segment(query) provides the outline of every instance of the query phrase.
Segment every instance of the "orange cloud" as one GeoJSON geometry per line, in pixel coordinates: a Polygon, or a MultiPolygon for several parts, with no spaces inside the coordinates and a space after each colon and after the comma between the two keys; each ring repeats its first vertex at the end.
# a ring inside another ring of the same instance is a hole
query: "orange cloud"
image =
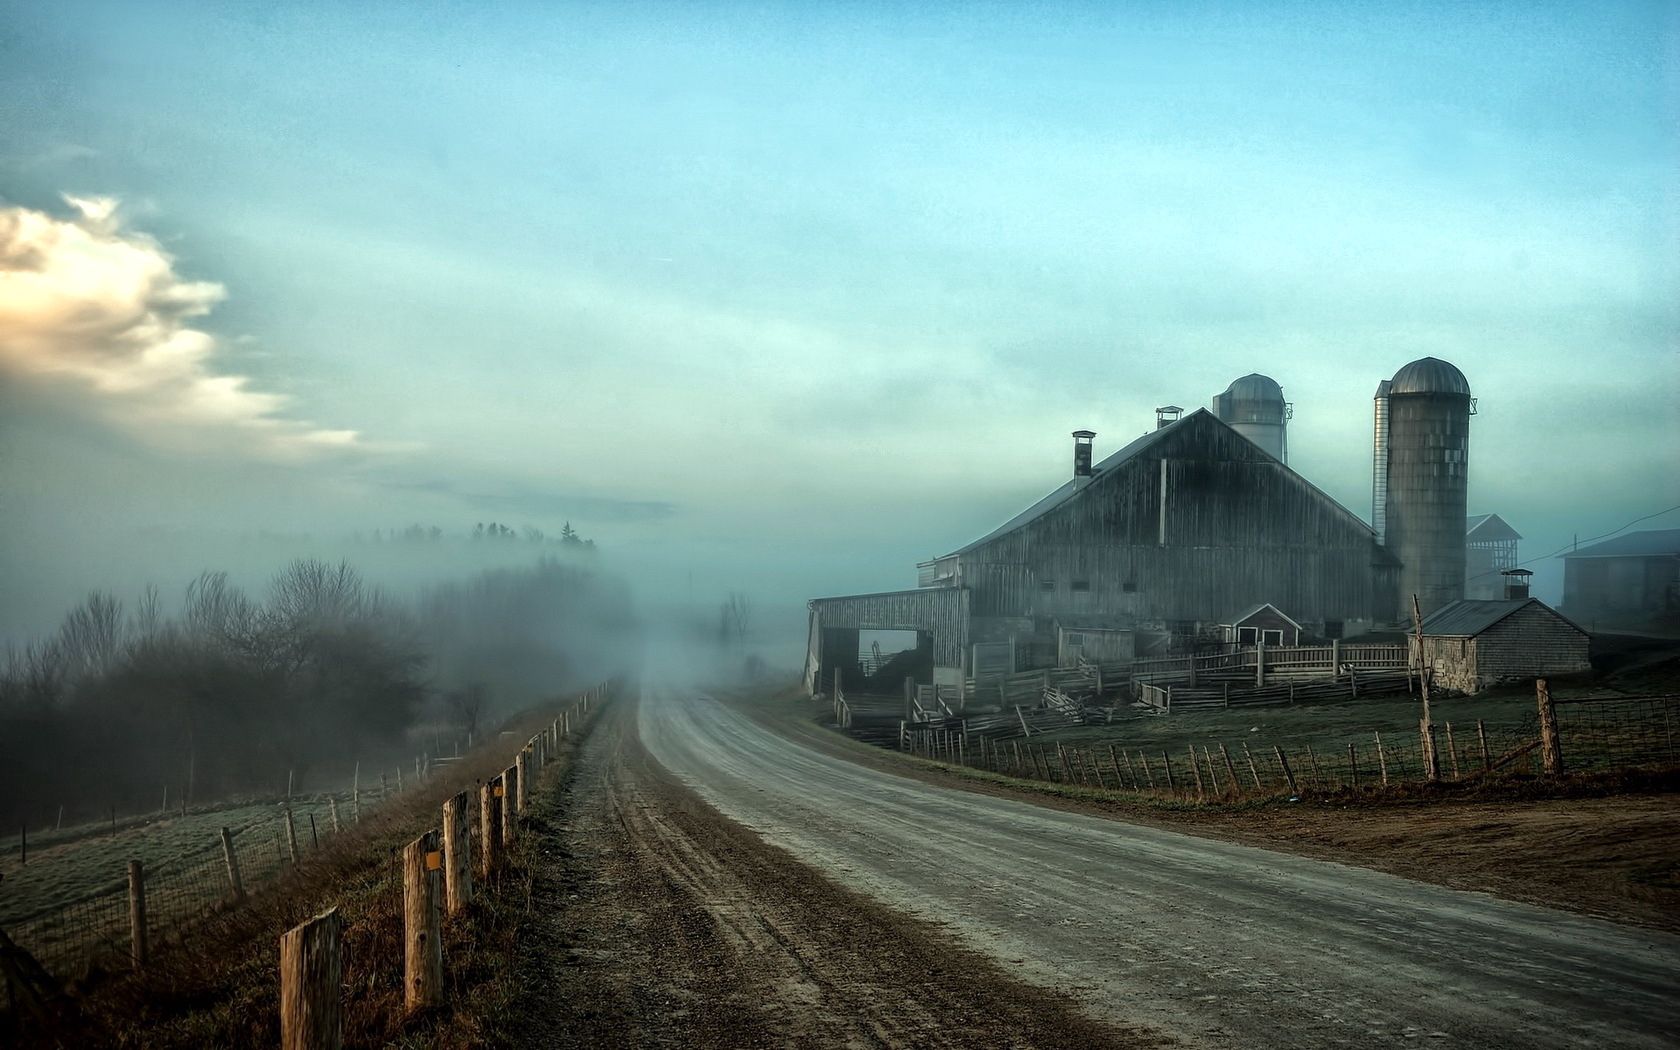
{"type": "Polygon", "coordinates": [[[225,288],[216,282],[186,280],[176,273],[173,260],[152,237],[123,229],[115,199],[64,197],[74,214],[67,219],[24,207],[0,208],[0,370],[17,378],[68,381],[92,393],[100,414],[159,436],[159,430],[210,431],[243,439],[244,451],[272,457],[296,458],[360,446],[355,431],[322,429],[287,414],[286,396],[252,389],[249,378],[217,368],[218,340],[193,325],[225,297],[225,288]]]}

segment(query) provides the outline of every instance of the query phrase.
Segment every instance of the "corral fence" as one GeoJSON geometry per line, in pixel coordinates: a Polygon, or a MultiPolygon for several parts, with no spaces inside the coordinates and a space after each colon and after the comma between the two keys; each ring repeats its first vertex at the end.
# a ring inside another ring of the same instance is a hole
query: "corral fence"
{"type": "Polygon", "coordinates": [[[1104,790],[1140,792],[1197,800],[1230,799],[1251,795],[1326,793],[1431,781],[1462,781],[1509,773],[1542,775],[1680,768],[1680,696],[1605,696],[1554,701],[1542,679],[1537,684],[1535,709],[1516,722],[1490,725],[1484,720],[1431,722],[1412,732],[1273,740],[1252,749],[1247,741],[1186,740],[1175,747],[1138,746],[1117,741],[1092,744],[1034,743],[1029,736],[989,734],[975,719],[953,718],[900,728],[897,744],[901,750],[936,761],[977,768],[1009,776],[1104,790]]]}
{"type": "MultiPolygon", "coordinates": [[[[328,839],[361,820],[363,806],[376,806],[406,790],[403,773],[379,774],[379,787],[362,788],[359,769],[349,792],[301,797],[277,806],[277,816],[219,830],[205,849],[149,866],[133,858],[97,893],[8,922],[0,932],[0,977],[8,992],[0,1004],[16,1012],[57,994],[68,981],[98,969],[143,968],[161,947],[180,940],[196,923],[224,909],[238,906],[252,891],[275,880],[328,839]]],[[[515,828],[527,802],[525,782],[555,750],[606,691],[605,683],[582,694],[544,730],[521,747],[513,765],[481,790],[497,801],[484,803],[480,827],[489,826],[491,809],[497,810],[496,828],[515,828]],[[511,824],[500,819],[502,807],[512,807],[511,824]]],[[[500,865],[499,839],[512,840],[512,831],[486,837],[481,831],[475,838],[489,868],[500,865]]],[[[421,758],[407,787],[427,783],[444,764],[421,758]]],[[[468,849],[464,830],[455,839],[457,851],[468,849]]],[[[307,1042],[284,1045],[323,1046],[328,1043],[307,1042]]]]}

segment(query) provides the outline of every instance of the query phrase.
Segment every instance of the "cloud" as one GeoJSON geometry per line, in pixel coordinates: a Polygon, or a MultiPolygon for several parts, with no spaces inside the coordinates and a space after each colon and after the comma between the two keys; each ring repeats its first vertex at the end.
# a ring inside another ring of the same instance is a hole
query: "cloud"
{"type": "Polygon", "coordinates": [[[66,219],[26,207],[0,207],[0,372],[14,378],[71,385],[82,408],[157,442],[180,440],[274,459],[306,459],[365,447],[355,430],[325,429],[289,414],[287,396],[252,388],[250,378],[220,367],[218,339],[194,325],[227,296],[219,282],[189,280],[176,273],[175,262],[153,238],[123,228],[117,199],[64,196],[74,214],[66,219]]]}

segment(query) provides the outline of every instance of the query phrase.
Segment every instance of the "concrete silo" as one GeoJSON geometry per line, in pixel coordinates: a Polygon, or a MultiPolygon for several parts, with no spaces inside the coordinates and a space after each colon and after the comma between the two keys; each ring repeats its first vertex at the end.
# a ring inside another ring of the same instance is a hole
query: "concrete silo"
{"type": "Polygon", "coordinates": [[[1410,620],[1413,594],[1417,595],[1424,616],[1463,596],[1466,557],[1465,523],[1467,504],[1469,418],[1475,410],[1468,381],[1455,366],[1432,357],[1405,364],[1377,395],[1375,444],[1378,470],[1373,495],[1382,494],[1382,514],[1374,514],[1383,543],[1401,562],[1398,619],[1410,620]]]}
{"type": "Polygon", "coordinates": [[[1212,407],[1214,415],[1279,460],[1287,463],[1286,421],[1292,416],[1292,408],[1285,400],[1280,386],[1268,376],[1254,373],[1235,380],[1223,393],[1214,396],[1212,407]]]}

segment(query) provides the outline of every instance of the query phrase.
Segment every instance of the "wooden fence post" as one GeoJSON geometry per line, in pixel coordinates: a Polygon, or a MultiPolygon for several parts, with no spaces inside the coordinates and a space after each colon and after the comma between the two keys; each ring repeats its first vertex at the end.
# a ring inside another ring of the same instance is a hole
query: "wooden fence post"
{"type": "Polygon", "coordinates": [[[144,968],[148,960],[147,917],[143,867],[141,859],[131,859],[128,864],[128,889],[131,936],[131,961],[136,969],[144,968]]]}
{"type": "Polygon", "coordinates": [[[1152,791],[1156,789],[1156,784],[1146,755],[1140,747],[1140,763],[1143,767],[1149,788],[1152,791]]]}
{"type": "Polygon", "coordinates": [[[231,892],[235,900],[243,900],[245,896],[240,873],[237,854],[234,846],[230,829],[224,826],[221,830],[220,836],[231,892]]]}
{"type": "Polygon", "coordinates": [[[1452,776],[1455,781],[1461,779],[1458,756],[1455,743],[1452,724],[1449,720],[1445,725],[1452,776]]]}
{"type": "Polygon", "coordinates": [[[1562,775],[1564,767],[1554,705],[1547,680],[1542,678],[1536,680],[1536,691],[1541,741],[1542,771],[1548,775],[1562,775]]]}
{"type": "Polygon", "coordinates": [[[1262,786],[1261,781],[1258,775],[1257,766],[1245,740],[1243,746],[1244,755],[1256,790],[1261,790],[1262,786]]]}
{"type": "Polygon", "coordinates": [[[340,833],[342,829],[336,796],[329,796],[329,806],[332,829],[335,834],[340,833]]]}
{"type": "Polygon", "coordinates": [[[288,806],[285,811],[285,826],[287,843],[291,862],[294,867],[299,863],[299,850],[292,810],[288,806]]]}
{"type": "Polygon", "coordinates": [[[1381,785],[1385,787],[1388,786],[1388,773],[1386,763],[1386,756],[1379,732],[1374,732],[1377,752],[1379,763],[1381,785]]]}
{"type": "Polygon", "coordinates": [[[519,787],[518,769],[516,764],[505,769],[501,776],[503,788],[500,800],[502,842],[503,846],[510,846],[517,840],[518,826],[518,818],[516,798],[519,787]]]}
{"type": "Polygon", "coordinates": [[[1221,743],[1221,753],[1234,793],[1241,794],[1240,780],[1232,760],[1225,745],[1221,743]]]}
{"type": "Polygon", "coordinates": [[[470,863],[469,796],[465,790],[446,800],[443,806],[442,833],[445,859],[446,893],[448,912],[452,916],[460,913],[472,899],[471,867],[470,863]]]}
{"type": "Polygon", "coordinates": [[[1359,775],[1356,757],[1356,749],[1354,744],[1350,742],[1348,745],[1348,753],[1352,786],[1357,789],[1360,785],[1359,775]]]}
{"type": "Polygon", "coordinates": [[[531,776],[531,755],[529,749],[520,751],[516,756],[515,761],[517,785],[516,806],[518,814],[522,817],[528,812],[530,794],[529,787],[531,776]]]}
{"type": "MultiPolygon", "coordinates": [[[[1211,756],[1211,750],[1204,745],[1202,749],[1203,757],[1208,769],[1210,787],[1214,794],[1220,794],[1221,790],[1216,769],[1211,756]]],[[[1194,757],[1194,745],[1192,744],[1192,757],[1194,757]]]]}
{"type": "Polygon", "coordinates": [[[441,942],[441,886],[442,862],[438,831],[427,832],[408,844],[403,851],[404,886],[405,972],[405,1008],[409,1013],[441,1004],[443,997],[441,942]]]}
{"type": "Polygon", "coordinates": [[[1193,744],[1189,745],[1190,765],[1196,787],[1199,800],[1205,800],[1206,793],[1196,756],[1193,744]]]}
{"type": "Polygon", "coordinates": [[[338,1050],[342,1045],[342,1017],[341,994],[342,972],[341,942],[342,922],[335,907],[283,934],[280,939],[280,1010],[282,1050],[338,1050]]]}
{"type": "Polygon", "coordinates": [[[1274,752],[1292,797],[1300,797],[1296,782],[1286,757],[1282,751],[1280,746],[1274,745],[1274,752]]]}
{"type": "Polygon", "coordinates": [[[502,839],[501,821],[502,817],[501,798],[504,787],[499,775],[480,786],[480,817],[479,832],[481,877],[488,879],[495,871],[498,865],[502,839]]]}
{"type": "Polygon", "coordinates": [[[1485,723],[1481,720],[1477,720],[1477,729],[1480,749],[1485,773],[1492,770],[1492,760],[1485,730],[1485,723]]]}
{"type": "Polygon", "coordinates": [[[1169,753],[1163,750],[1162,754],[1168,790],[1176,793],[1176,787],[1172,770],[1169,753]]]}

